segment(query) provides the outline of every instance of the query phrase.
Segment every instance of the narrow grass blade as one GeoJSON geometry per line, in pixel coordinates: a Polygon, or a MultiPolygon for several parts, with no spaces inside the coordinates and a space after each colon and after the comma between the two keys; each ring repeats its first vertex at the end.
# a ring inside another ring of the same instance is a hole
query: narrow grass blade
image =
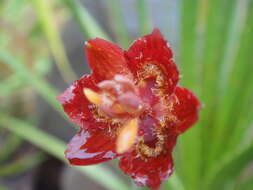
{"type": "MultiPolygon", "coordinates": [[[[193,90],[196,94],[199,87],[199,83],[198,79],[199,75],[199,66],[197,62],[197,35],[196,37],[198,10],[198,1],[196,0],[191,1],[183,0],[181,3],[181,28],[180,55],[179,59],[180,63],[179,67],[183,76],[182,79],[182,85],[193,90]]],[[[196,125],[191,129],[181,136],[179,138],[179,159],[180,161],[178,169],[178,174],[183,180],[184,185],[186,189],[196,189],[198,185],[200,177],[201,165],[201,132],[200,125],[196,125]]]]}
{"type": "Polygon", "coordinates": [[[184,186],[181,179],[180,179],[178,175],[174,172],[170,178],[168,180],[165,185],[166,186],[166,190],[168,189],[175,190],[185,190],[184,186]]]}
{"type": "Polygon", "coordinates": [[[53,11],[50,5],[52,5],[52,2],[43,0],[34,0],[30,1],[32,2],[35,12],[36,13],[41,24],[43,30],[48,41],[49,46],[54,57],[58,68],[63,78],[66,82],[70,82],[76,79],[77,79],[77,77],[72,69],[65,52],[64,46],[60,36],[60,33],[57,28],[53,18],[53,11]]]}
{"type": "Polygon", "coordinates": [[[120,0],[109,0],[107,4],[108,9],[108,13],[110,16],[110,22],[112,27],[114,31],[115,37],[116,35],[116,40],[120,43],[123,48],[127,48],[128,47],[130,42],[126,26],[122,12],[122,7],[120,3],[120,0]]]}
{"type": "Polygon", "coordinates": [[[237,97],[240,96],[240,102],[238,101],[232,105],[234,110],[239,110],[241,111],[237,114],[231,111],[230,112],[232,116],[235,120],[235,123],[228,119],[228,124],[233,126],[232,130],[232,134],[229,143],[229,150],[233,149],[233,147],[240,143],[240,142],[244,140],[245,135],[249,130],[247,129],[251,128],[251,124],[253,116],[253,76],[252,74],[253,66],[252,62],[253,58],[252,49],[253,51],[253,39],[252,35],[253,29],[253,20],[252,22],[253,14],[253,1],[248,1],[247,6],[252,8],[248,9],[249,16],[248,14],[247,21],[245,27],[243,43],[241,48],[245,53],[240,55],[245,55],[238,60],[237,64],[243,64],[242,69],[236,69],[241,71],[243,76],[240,84],[242,87],[241,92],[239,89],[237,95],[234,100],[236,101],[237,97]]]}
{"type": "Polygon", "coordinates": [[[137,1],[136,2],[136,3],[138,19],[140,34],[140,36],[150,33],[150,32],[152,28],[152,24],[150,22],[150,17],[148,9],[148,4],[147,0],[139,0],[137,1]]]}
{"type": "Polygon", "coordinates": [[[93,38],[97,37],[105,39],[110,40],[110,38],[98,24],[94,19],[89,13],[87,9],[83,6],[81,4],[78,0],[62,0],[62,1],[69,9],[75,20],[78,22],[83,33],[88,35],[89,38],[93,38]]]}
{"type": "Polygon", "coordinates": [[[9,134],[11,135],[8,135],[5,141],[4,145],[1,145],[2,147],[0,154],[0,163],[6,161],[15,150],[17,150],[17,149],[22,142],[23,142],[21,138],[20,139],[17,135],[13,134],[9,134]]]}
{"type": "Polygon", "coordinates": [[[2,97],[6,97],[13,93],[13,91],[17,90],[24,86],[24,82],[18,79],[18,76],[14,75],[11,76],[1,81],[0,82],[0,96],[2,97]]]}
{"type": "MultiPolygon", "coordinates": [[[[241,109],[242,102],[247,102],[248,98],[244,99],[244,93],[241,93],[243,91],[246,95],[249,88],[250,90],[251,83],[249,79],[245,79],[248,75],[252,75],[248,72],[253,69],[250,63],[252,58],[251,53],[253,39],[251,35],[253,29],[252,16],[248,15],[246,18],[247,12],[253,12],[248,0],[238,1],[237,7],[235,7],[235,17],[232,21],[238,23],[231,23],[233,28],[229,36],[230,41],[238,40],[238,42],[233,45],[239,50],[235,54],[237,55],[229,63],[223,62],[225,71],[221,70],[222,80],[219,93],[220,95],[219,100],[218,98],[219,103],[217,107],[217,112],[214,124],[214,132],[215,136],[213,137],[214,143],[212,143],[210,154],[210,162],[214,161],[228,150],[227,144],[228,145],[236,126],[237,121],[240,115],[243,117],[240,113],[238,115],[236,111],[241,109]],[[239,32],[237,27],[243,27],[243,30],[239,32]],[[242,91],[237,87],[243,86],[242,91]],[[238,101],[238,97],[240,97],[240,101],[238,101]],[[232,72],[229,74],[225,72],[227,72],[232,72]],[[241,11],[244,10],[242,15],[241,11]]],[[[232,53],[233,50],[226,49],[232,53]]]]}
{"type": "Polygon", "coordinates": [[[240,146],[236,148],[234,152],[229,153],[213,168],[212,169],[207,177],[204,182],[205,186],[204,185],[204,189],[211,189],[209,190],[218,189],[223,189],[224,185],[230,179],[234,180],[247,165],[252,162],[253,156],[253,142],[251,141],[246,147],[242,148],[240,146]]]}
{"type": "Polygon", "coordinates": [[[5,165],[1,165],[0,176],[3,177],[11,177],[11,176],[19,174],[26,171],[27,170],[32,168],[36,166],[42,162],[46,159],[46,157],[43,153],[39,152],[40,153],[34,153],[31,155],[27,155],[23,157],[18,160],[16,160],[10,163],[5,165]]]}
{"type": "Polygon", "coordinates": [[[0,185],[0,190],[10,190],[8,189],[6,188],[8,187],[4,187],[1,183],[0,185]]]}
{"type": "Polygon", "coordinates": [[[34,89],[36,89],[43,98],[56,110],[63,114],[63,112],[61,108],[59,103],[56,101],[56,97],[59,93],[56,91],[45,81],[42,78],[38,77],[27,68],[27,66],[17,59],[12,56],[8,52],[1,48],[0,49],[0,60],[4,63],[8,65],[21,79],[22,80],[27,83],[32,85],[34,89]]]}
{"type": "Polygon", "coordinates": [[[253,175],[249,177],[248,178],[243,184],[238,184],[238,187],[234,190],[249,190],[253,189],[253,175]]]}
{"type": "MultiPolygon", "coordinates": [[[[0,114],[0,126],[5,128],[36,146],[37,146],[48,153],[65,162],[67,162],[64,156],[64,152],[66,145],[64,142],[48,134],[39,129],[32,126],[20,120],[4,114],[0,114]]],[[[128,187],[116,176],[111,171],[100,165],[95,165],[97,166],[75,167],[76,168],[89,177],[98,183],[111,190],[128,190],[128,187]]]]}
{"type": "Polygon", "coordinates": [[[213,117],[216,111],[217,105],[217,98],[219,95],[217,92],[217,84],[220,80],[217,80],[217,73],[219,72],[221,64],[221,58],[223,57],[226,41],[226,37],[228,33],[228,29],[231,22],[232,17],[231,16],[233,12],[235,5],[235,0],[213,0],[208,2],[206,17],[204,29],[205,30],[203,46],[203,55],[201,60],[202,64],[201,81],[201,99],[204,106],[201,116],[201,121],[203,145],[203,173],[207,173],[209,165],[214,160],[209,155],[209,151],[211,146],[210,139],[213,139],[215,135],[213,124],[214,119],[213,117]]]}

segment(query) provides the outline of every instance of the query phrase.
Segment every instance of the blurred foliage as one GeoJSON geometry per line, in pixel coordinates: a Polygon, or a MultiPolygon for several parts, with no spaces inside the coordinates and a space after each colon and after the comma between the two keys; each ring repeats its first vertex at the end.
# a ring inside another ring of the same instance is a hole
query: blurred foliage
{"type": "MultiPolygon", "coordinates": [[[[191,89],[200,97],[204,107],[202,111],[199,123],[188,132],[180,137],[179,143],[175,152],[176,173],[163,185],[161,189],[186,190],[203,189],[207,190],[220,189],[249,190],[253,188],[253,174],[251,170],[253,162],[253,74],[253,0],[181,0],[179,27],[180,34],[178,43],[179,49],[177,62],[183,76],[181,82],[186,87],[191,89]]],[[[0,177],[15,175],[39,164],[45,158],[44,154],[37,150],[18,154],[18,150],[25,140],[44,151],[66,162],[63,154],[65,143],[35,127],[36,123],[36,94],[40,95],[51,106],[65,118],[64,114],[55,98],[58,93],[55,86],[47,81],[46,77],[52,70],[52,64],[56,64],[63,80],[69,82],[76,78],[65,52],[60,33],[65,23],[70,17],[78,23],[81,32],[89,38],[100,37],[107,39],[114,39],[125,48],[130,44],[130,37],[123,13],[124,7],[119,0],[109,0],[106,7],[111,28],[115,38],[108,35],[82,4],[76,0],[2,0],[0,4],[0,141],[0,177]],[[52,55],[54,61],[50,60],[52,55]]],[[[107,168],[100,166],[77,168],[94,180],[109,189],[122,190],[131,189],[130,185],[126,185],[123,180],[113,174],[107,168]]],[[[152,27],[150,14],[147,0],[138,0],[135,5],[139,27],[139,35],[150,33],[152,27]]]]}

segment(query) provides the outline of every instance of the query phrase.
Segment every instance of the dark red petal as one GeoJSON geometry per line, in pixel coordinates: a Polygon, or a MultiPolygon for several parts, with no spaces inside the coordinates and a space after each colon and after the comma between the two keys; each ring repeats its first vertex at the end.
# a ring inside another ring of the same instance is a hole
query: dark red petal
{"type": "Polygon", "coordinates": [[[134,179],[135,183],[141,186],[148,186],[154,190],[158,189],[162,182],[166,180],[173,172],[173,167],[172,150],[176,142],[176,136],[172,135],[168,138],[168,142],[167,146],[166,153],[153,158],[148,158],[146,161],[141,158],[137,156],[136,150],[130,153],[125,154],[124,156],[120,158],[120,162],[119,164],[121,168],[126,174],[130,176],[134,179]]]}
{"type": "Polygon", "coordinates": [[[98,38],[90,40],[86,43],[85,50],[86,55],[88,58],[88,62],[93,72],[94,79],[98,82],[105,80],[112,79],[116,73],[117,74],[130,75],[130,73],[127,65],[125,60],[123,51],[116,45],[112,43],[102,39],[98,38]]]}
{"type": "Polygon", "coordinates": [[[64,93],[57,97],[57,99],[61,102],[65,112],[66,112],[72,121],[76,124],[84,128],[88,128],[87,127],[96,129],[99,125],[99,127],[104,128],[107,126],[105,123],[97,122],[94,118],[93,113],[92,115],[91,110],[92,104],[88,101],[83,92],[83,88],[89,88],[95,91],[99,90],[98,89],[92,77],[88,75],[84,75],[81,79],[74,82],[64,93]]]}
{"type": "Polygon", "coordinates": [[[176,66],[173,60],[172,50],[168,47],[168,44],[158,29],[154,29],[152,33],[136,40],[133,44],[125,54],[126,58],[127,58],[130,70],[137,75],[137,72],[141,72],[143,65],[148,63],[157,65],[159,67],[166,77],[165,80],[166,78],[167,83],[165,87],[168,91],[169,94],[172,93],[177,83],[179,78],[178,76],[179,74],[176,66]]]}
{"type": "Polygon", "coordinates": [[[71,164],[76,165],[88,165],[95,164],[110,160],[115,158],[118,156],[115,151],[115,139],[110,136],[106,135],[103,130],[89,131],[82,129],[81,129],[79,133],[78,133],[73,137],[68,145],[67,149],[65,152],[66,157],[70,162],[71,164]]]}
{"type": "Polygon", "coordinates": [[[192,92],[185,88],[180,87],[176,87],[175,91],[176,99],[172,109],[172,114],[177,117],[177,121],[174,127],[175,127],[177,133],[181,133],[188,129],[191,126],[198,120],[198,113],[200,109],[201,105],[199,101],[195,95],[192,92]]]}

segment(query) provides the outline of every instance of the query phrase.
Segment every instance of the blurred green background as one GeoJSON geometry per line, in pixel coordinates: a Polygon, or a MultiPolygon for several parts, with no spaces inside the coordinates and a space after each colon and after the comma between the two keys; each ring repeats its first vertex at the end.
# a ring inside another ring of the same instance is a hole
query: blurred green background
{"type": "Polygon", "coordinates": [[[83,51],[83,45],[85,40],[90,38],[99,37],[114,41],[122,47],[127,48],[135,38],[151,32],[154,27],[158,27],[169,41],[174,51],[175,59],[182,75],[180,84],[194,91],[205,105],[201,112],[200,121],[190,130],[181,136],[174,152],[175,164],[175,173],[160,189],[165,190],[253,190],[253,0],[82,0],[0,0],[0,190],[12,189],[25,190],[62,190],[95,189],[119,190],[142,189],[131,183],[130,179],[122,174],[117,167],[117,161],[89,167],[78,167],[72,168],[68,165],[63,153],[67,142],[75,132],[76,127],[69,123],[55,97],[73,81],[89,71],[83,51]]]}

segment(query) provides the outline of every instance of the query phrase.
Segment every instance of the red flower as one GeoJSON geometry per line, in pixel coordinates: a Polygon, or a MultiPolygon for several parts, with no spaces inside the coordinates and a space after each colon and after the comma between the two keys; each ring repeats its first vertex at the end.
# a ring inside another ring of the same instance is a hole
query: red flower
{"type": "Polygon", "coordinates": [[[138,185],[146,185],[154,189],[158,189],[161,183],[167,179],[173,172],[173,168],[172,151],[178,135],[186,130],[197,121],[200,103],[193,93],[184,88],[176,86],[179,78],[179,73],[173,59],[171,50],[158,29],[155,29],[152,33],[136,40],[129,49],[128,51],[124,51],[117,46],[107,41],[98,38],[90,40],[86,43],[85,51],[92,71],[92,75],[85,75],[81,79],[76,81],[61,95],[58,98],[62,104],[65,111],[73,122],[81,127],[79,132],[72,138],[65,153],[71,164],[78,165],[86,165],[95,164],[110,160],[119,157],[121,169],[127,174],[131,176],[138,185]]]}

